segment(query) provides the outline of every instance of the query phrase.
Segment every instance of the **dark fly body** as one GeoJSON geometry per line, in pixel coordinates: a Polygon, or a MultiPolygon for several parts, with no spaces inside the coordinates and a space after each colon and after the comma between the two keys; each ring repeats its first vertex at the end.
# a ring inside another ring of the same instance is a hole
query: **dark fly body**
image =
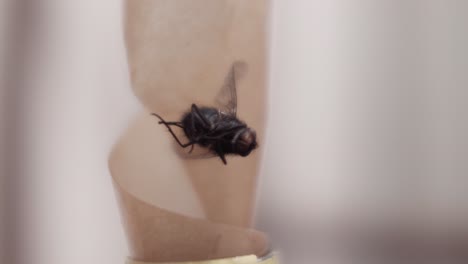
{"type": "Polygon", "coordinates": [[[244,157],[250,154],[258,145],[256,139],[256,134],[254,130],[250,128],[242,121],[237,118],[237,102],[236,79],[241,72],[246,68],[245,64],[240,62],[235,62],[232,66],[229,72],[224,85],[217,99],[218,103],[218,107],[199,107],[195,104],[192,104],[190,111],[183,115],[180,121],[172,122],[165,121],[162,117],[154,113],[152,114],[160,119],[159,124],[164,124],[180,146],[184,148],[191,147],[189,153],[191,153],[195,144],[206,148],[213,154],[217,156],[226,164],[226,155],[230,154],[239,155],[244,157]],[[172,126],[182,128],[188,140],[188,143],[182,143],[173,131],[172,126]]]}

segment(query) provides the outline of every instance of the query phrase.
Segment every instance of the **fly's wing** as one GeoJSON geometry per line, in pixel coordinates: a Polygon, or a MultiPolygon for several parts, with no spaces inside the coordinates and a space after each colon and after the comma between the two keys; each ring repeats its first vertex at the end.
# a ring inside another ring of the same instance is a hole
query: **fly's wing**
{"type": "Polygon", "coordinates": [[[220,111],[230,115],[236,116],[237,110],[237,92],[236,87],[238,79],[245,75],[247,72],[247,63],[240,61],[235,61],[232,65],[226,77],[223,85],[220,92],[216,98],[216,102],[217,106],[220,111]]]}

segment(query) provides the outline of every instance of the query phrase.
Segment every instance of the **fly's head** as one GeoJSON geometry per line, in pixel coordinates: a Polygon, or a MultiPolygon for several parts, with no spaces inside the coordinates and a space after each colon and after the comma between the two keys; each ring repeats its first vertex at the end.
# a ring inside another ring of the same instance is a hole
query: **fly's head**
{"type": "Polygon", "coordinates": [[[250,154],[254,149],[258,147],[258,144],[256,140],[256,132],[252,129],[247,127],[237,132],[232,142],[234,151],[241,156],[245,157],[246,156],[250,154]]]}

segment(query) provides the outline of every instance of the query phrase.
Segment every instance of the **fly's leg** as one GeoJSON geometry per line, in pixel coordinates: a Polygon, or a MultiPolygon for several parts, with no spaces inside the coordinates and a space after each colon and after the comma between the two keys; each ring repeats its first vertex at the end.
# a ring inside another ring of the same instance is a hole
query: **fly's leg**
{"type": "MultiPolygon", "coordinates": [[[[191,116],[192,116],[190,124],[191,125],[190,130],[198,134],[200,133],[199,129],[197,129],[196,123],[200,124],[203,126],[202,130],[210,130],[211,128],[209,121],[202,115],[198,107],[194,104],[192,104],[191,111],[191,116]]],[[[199,135],[195,137],[194,141],[197,142],[200,138],[200,135],[199,135]]],[[[190,151],[190,153],[193,149],[193,147],[190,151]]],[[[201,137],[204,137],[203,134],[201,137]]]]}
{"type": "Polygon", "coordinates": [[[154,113],[151,114],[159,118],[160,120],[159,124],[164,124],[167,128],[168,130],[177,142],[182,148],[185,148],[189,146],[192,146],[190,153],[193,149],[193,147],[196,142],[189,142],[185,144],[181,143],[181,142],[175,134],[171,128],[170,125],[175,125],[179,127],[184,128],[179,122],[166,122],[163,118],[158,115],[154,113]]]}
{"type": "Polygon", "coordinates": [[[190,154],[190,152],[191,154],[194,148],[194,143],[193,145],[192,143],[191,148],[188,153],[190,154]]]}
{"type": "Polygon", "coordinates": [[[217,154],[220,158],[224,164],[225,165],[227,165],[227,161],[226,160],[225,155],[221,150],[217,149],[215,150],[217,154]]]}
{"type": "MultiPolygon", "coordinates": [[[[191,123],[192,131],[196,131],[195,127],[194,118],[192,118],[191,123]]],[[[193,149],[194,149],[194,145],[192,145],[190,151],[189,149],[189,154],[192,153],[193,149]]],[[[195,141],[195,142],[199,140],[197,139],[193,141],[195,141]]]]}
{"type": "Polygon", "coordinates": [[[184,127],[181,122],[166,122],[160,121],[157,123],[161,124],[170,125],[174,125],[183,129],[184,127]]]}
{"type": "Polygon", "coordinates": [[[210,123],[201,113],[198,107],[194,104],[192,104],[191,109],[191,111],[192,115],[201,121],[205,127],[210,128],[211,128],[210,123]]]}

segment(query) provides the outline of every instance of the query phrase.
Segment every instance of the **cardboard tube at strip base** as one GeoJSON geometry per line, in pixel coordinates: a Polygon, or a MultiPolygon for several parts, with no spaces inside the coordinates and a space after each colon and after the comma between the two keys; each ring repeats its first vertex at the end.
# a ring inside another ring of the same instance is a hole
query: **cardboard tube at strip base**
{"type": "Polygon", "coordinates": [[[187,217],[150,205],[136,198],[121,188],[118,183],[115,183],[118,199],[120,205],[124,228],[128,237],[131,259],[162,262],[187,261],[197,261],[253,254],[263,257],[268,251],[268,244],[265,235],[258,231],[212,222],[206,220],[187,217]]]}

